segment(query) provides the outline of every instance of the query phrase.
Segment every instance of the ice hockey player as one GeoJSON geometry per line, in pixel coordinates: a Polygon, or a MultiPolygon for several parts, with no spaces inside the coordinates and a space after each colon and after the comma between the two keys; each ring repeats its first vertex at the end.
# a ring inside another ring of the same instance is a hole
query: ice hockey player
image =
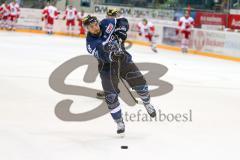
{"type": "Polygon", "coordinates": [[[156,38],[155,29],[155,28],[153,24],[146,19],[143,19],[141,23],[140,21],[137,26],[138,32],[140,36],[144,36],[151,44],[151,47],[154,52],[157,52],[156,43],[155,36],[156,38]]]}
{"type": "Polygon", "coordinates": [[[16,28],[16,24],[18,19],[20,15],[20,10],[19,6],[16,2],[16,0],[13,0],[8,6],[8,8],[10,12],[9,18],[10,20],[9,28],[7,29],[12,30],[14,31],[16,28]]]}
{"type": "Polygon", "coordinates": [[[150,103],[150,95],[148,90],[148,86],[145,79],[137,67],[132,60],[132,56],[126,51],[121,42],[127,38],[127,33],[129,26],[126,19],[122,18],[123,19],[104,19],[99,23],[96,17],[88,15],[88,16],[84,18],[83,22],[88,31],[86,40],[87,45],[87,49],[89,53],[97,58],[99,65],[98,70],[99,68],[100,77],[102,81],[102,86],[104,90],[105,94],[105,100],[107,104],[110,111],[112,117],[117,124],[117,133],[121,134],[125,132],[125,125],[122,117],[120,104],[118,100],[118,95],[120,92],[118,88],[118,83],[120,77],[126,80],[131,87],[131,88],[135,90],[141,98],[148,113],[152,117],[156,117],[156,112],[154,108],[150,103]]]}
{"type": "Polygon", "coordinates": [[[59,12],[58,11],[56,7],[52,5],[49,5],[47,9],[43,12],[43,18],[46,18],[47,20],[47,33],[49,34],[53,34],[54,20],[57,19],[58,19],[59,12]]]}
{"type": "Polygon", "coordinates": [[[83,22],[82,22],[84,17],[84,13],[85,14],[83,10],[81,10],[77,15],[78,24],[79,28],[79,34],[84,35],[85,34],[85,30],[83,26],[83,22]]]}
{"type": "Polygon", "coordinates": [[[47,14],[49,5],[50,6],[49,2],[46,2],[46,5],[42,11],[42,20],[44,23],[44,25],[43,30],[46,31],[47,31],[47,26],[48,22],[47,17],[48,19],[47,14]]]}
{"type": "Polygon", "coordinates": [[[76,7],[75,9],[72,5],[68,5],[70,6],[66,8],[63,19],[65,20],[66,19],[67,32],[70,34],[73,34],[74,33],[75,25],[75,21],[77,17],[77,12],[76,7]]]}
{"type": "Polygon", "coordinates": [[[3,27],[2,22],[2,16],[3,18],[2,8],[1,7],[3,6],[0,6],[0,29],[3,29],[2,25],[3,27]]]}
{"type": "Polygon", "coordinates": [[[114,18],[120,18],[120,11],[118,9],[114,8],[115,9],[108,9],[107,13],[106,18],[111,18],[109,19],[114,18]]]}
{"type": "Polygon", "coordinates": [[[178,23],[177,35],[180,35],[181,39],[181,47],[182,53],[187,53],[188,51],[189,45],[189,41],[191,34],[192,29],[194,26],[194,20],[191,16],[190,18],[190,12],[188,9],[186,12],[185,10],[185,15],[182,17],[180,19],[178,23]]]}
{"type": "Polygon", "coordinates": [[[6,1],[4,1],[0,7],[0,28],[3,29],[7,29],[8,27],[9,20],[8,22],[8,20],[10,13],[8,5],[6,1]]]}
{"type": "MultiPolygon", "coordinates": [[[[106,17],[110,19],[115,18],[119,18],[120,17],[119,10],[115,9],[108,9],[106,17]]],[[[106,98],[105,97],[104,91],[99,92],[97,94],[97,98],[102,99],[106,98]]],[[[128,23],[127,20],[126,22],[128,23]]],[[[123,43],[124,45],[124,42],[123,43]]]]}

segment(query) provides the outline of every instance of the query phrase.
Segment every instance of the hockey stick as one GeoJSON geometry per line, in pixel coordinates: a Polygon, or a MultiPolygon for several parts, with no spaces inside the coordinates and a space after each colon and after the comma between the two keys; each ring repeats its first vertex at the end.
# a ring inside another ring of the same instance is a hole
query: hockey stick
{"type": "MultiPolygon", "coordinates": [[[[139,102],[133,95],[126,84],[122,78],[120,73],[121,71],[121,62],[119,58],[118,59],[118,78],[123,84],[126,89],[130,95],[132,99],[133,99],[136,104],[139,104],[139,102]]],[[[115,34],[114,36],[117,38],[118,42],[118,46],[120,53],[121,51],[124,56],[124,51],[122,51],[121,46],[122,40],[115,34]]]]}

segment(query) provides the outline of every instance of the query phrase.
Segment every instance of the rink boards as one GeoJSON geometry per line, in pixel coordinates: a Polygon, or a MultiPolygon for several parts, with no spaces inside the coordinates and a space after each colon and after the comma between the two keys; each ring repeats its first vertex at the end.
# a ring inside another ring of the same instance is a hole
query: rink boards
{"type": "MultiPolygon", "coordinates": [[[[193,35],[190,41],[190,53],[195,54],[212,57],[236,61],[240,62],[240,34],[238,33],[208,30],[198,29],[193,29],[192,34],[193,35]]],[[[181,41],[181,37],[176,35],[177,23],[172,21],[167,21],[156,19],[149,20],[155,25],[156,29],[156,35],[155,40],[158,45],[158,48],[168,49],[169,50],[180,51],[181,41]]],[[[18,22],[18,31],[40,33],[44,33],[44,22],[41,21],[41,10],[35,9],[21,9],[21,14],[20,18],[18,22]]],[[[145,45],[149,45],[145,38],[139,37],[136,26],[141,20],[141,18],[135,18],[129,17],[128,19],[130,23],[130,29],[128,35],[128,40],[134,44],[145,45]]],[[[58,20],[55,21],[54,30],[55,34],[62,35],[68,35],[66,30],[65,21],[61,19],[63,16],[61,12],[58,20]]],[[[95,15],[100,19],[102,19],[106,16],[105,15],[99,14],[95,15]]],[[[79,28],[76,28],[75,32],[75,36],[79,36],[79,28]]],[[[80,36],[84,38],[84,35],[80,36]]]]}

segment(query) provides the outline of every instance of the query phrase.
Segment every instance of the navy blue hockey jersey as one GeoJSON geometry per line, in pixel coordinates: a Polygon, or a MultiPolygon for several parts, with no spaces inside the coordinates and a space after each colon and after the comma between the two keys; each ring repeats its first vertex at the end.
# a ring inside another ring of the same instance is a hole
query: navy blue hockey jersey
{"type": "MultiPolygon", "coordinates": [[[[115,35],[114,37],[113,35],[116,31],[117,33],[119,28],[123,28],[125,27],[127,33],[128,27],[129,26],[126,26],[126,23],[120,23],[123,21],[119,21],[116,19],[104,19],[100,22],[100,26],[102,34],[98,37],[88,33],[86,40],[87,40],[87,49],[90,54],[93,55],[99,60],[105,63],[111,63],[111,57],[108,53],[103,50],[103,46],[115,39],[115,35]],[[124,24],[125,26],[123,26],[124,24]]],[[[130,54],[126,52],[127,58],[130,63],[131,60],[131,56],[130,54]]],[[[123,50],[125,50],[124,48],[123,50]]]]}

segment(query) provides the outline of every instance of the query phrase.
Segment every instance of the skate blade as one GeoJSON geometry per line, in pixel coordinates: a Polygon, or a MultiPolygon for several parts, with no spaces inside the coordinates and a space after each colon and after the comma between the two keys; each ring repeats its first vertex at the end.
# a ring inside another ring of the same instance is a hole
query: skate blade
{"type": "Polygon", "coordinates": [[[96,96],[97,99],[105,99],[105,97],[100,97],[96,96]]]}

